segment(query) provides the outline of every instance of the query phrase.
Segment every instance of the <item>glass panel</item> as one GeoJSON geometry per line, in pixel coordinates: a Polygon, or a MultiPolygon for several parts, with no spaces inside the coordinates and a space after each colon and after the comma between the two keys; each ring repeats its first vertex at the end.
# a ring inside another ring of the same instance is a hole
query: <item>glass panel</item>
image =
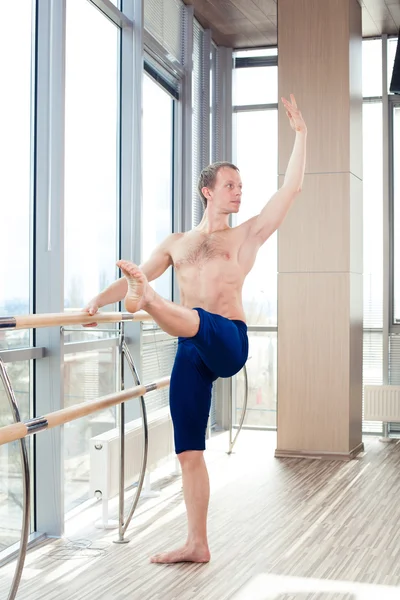
{"type": "MultiPolygon", "coordinates": [[[[277,399],[277,333],[249,332],[249,358],[246,365],[247,369],[249,390],[247,410],[244,424],[248,426],[267,427],[276,427],[277,399]]],[[[236,377],[236,390],[234,408],[234,424],[239,422],[242,410],[245,390],[243,369],[236,377]]]]}
{"type": "MultiPolygon", "coordinates": [[[[364,385],[383,385],[383,335],[381,331],[364,331],[363,336],[363,386],[362,390],[363,398],[364,400],[364,385]]],[[[382,432],[382,422],[363,421],[362,427],[364,432],[370,433],[373,432],[382,432]]]]}
{"type": "Polygon", "coordinates": [[[396,52],[397,46],[397,42],[398,42],[397,38],[390,38],[388,41],[387,57],[388,75],[387,74],[388,82],[388,92],[390,87],[391,82],[394,63],[396,52]]]}
{"type": "Polygon", "coordinates": [[[211,113],[210,118],[210,164],[216,161],[218,150],[218,140],[216,134],[216,115],[217,105],[216,107],[217,99],[217,61],[218,53],[217,48],[213,46],[212,51],[212,66],[210,76],[210,109],[211,113]]]}
{"type": "MultiPolygon", "coordinates": [[[[173,98],[151,78],[145,73],[143,83],[143,211],[142,222],[143,232],[142,253],[143,261],[147,260],[154,249],[159,244],[172,232],[172,185],[173,163],[173,98]]],[[[163,298],[172,299],[172,272],[169,270],[151,284],[163,298]]]]}
{"type": "MultiPolygon", "coordinates": [[[[383,321],[383,222],[382,139],[382,102],[363,104],[363,220],[364,302],[363,367],[363,385],[383,383],[382,377],[383,343],[382,333],[383,321]]],[[[364,432],[372,432],[381,431],[381,424],[363,421],[363,428],[364,432]]]]}
{"type": "MultiPolygon", "coordinates": [[[[90,470],[89,439],[116,427],[115,407],[72,421],[64,426],[65,492],[65,513],[89,498],[89,476],[90,470]]],[[[85,402],[115,392],[117,388],[117,364],[118,348],[109,348],[83,353],[69,354],[65,355],[64,370],[64,379],[65,407],[85,402]]]]}
{"type": "Polygon", "coordinates": [[[204,85],[204,80],[209,71],[206,72],[203,58],[204,42],[204,33],[200,25],[195,20],[193,31],[193,56],[192,79],[192,228],[196,227],[202,220],[204,210],[203,205],[197,190],[198,179],[201,171],[205,166],[206,161],[203,152],[202,135],[203,137],[203,123],[204,97],[203,89],[204,85]]]}
{"type": "Polygon", "coordinates": [[[400,323],[400,236],[400,106],[395,106],[393,110],[393,166],[394,194],[394,214],[393,233],[394,255],[394,320],[400,323]]]}
{"type": "Polygon", "coordinates": [[[234,53],[235,58],[248,57],[262,57],[277,56],[279,50],[275,47],[273,48],[256,49],[248,50],[244,50],[238,51],[234,53]]]}
{"type": "Polygon", "coordinates": [[[251,67],[234,69],[233,74],[234,89],[233,90],[234,98],[233,102],[235,106],[246,105],[278,103],[278,66],[268,66],[266,67],[251,67]]]}
{"type": "MultiPolygon", "coordinates": [[[[258,214],[268,200],[277,191],[278,151],[278,131],[277,110],[242,112],[236,114],[236,163],[240,170],[243,184],[243,195],[241,209],[237,219],[238,224],[258,214]],[[254,137],[254,131],[260,134],[254,137]]],[[[277,234],[275,233],[260,250],[253,268],[246,280],[243,289],[243,297],[244,307],[249,325],[277,326],[277,234]]]]}
{"type": "MultiPolygon", "coordinates": [[[[22,508],[23,496],[22,467],[18,441],[0,446],[0,552],[15,543],[19,542],[22,524],[22,508]]],[[[30,365],[28,361],[7,364],[7,370],[15,392],[21,415],[22,420],[30,419],[30,365]]],[[[8,400],[2,384],[0,382],[0,427],[13,423],[13,420],[8,400]]],[[[27,438],[27,444],[29,460],[31,463],[32,438],[27,438]]]]}
{"type": "Polygon", "coordinates": [[[375,39],[373,40],[363,40],[362,45],[362,88],[363,96],[366,97],[382,96],[382,43],[381,39],[375,39]]]}
{"type": "MultiPolygon", "coordinates": [[[[0,156],[1,168],[0,187],[2,232],[0,238],[0,255],[9,259],[0,261],[0,316],[9,316],[30,313],[30,250],[31,246],[30,231],[30,206],[31,96],[32,2],[26,1],[18,4],[18,36],[11,24],[15,22],[15,5],[11,2],[2,3],[0,25],[0,73],[3,92],[0,96],[0,156]]],[[[0,334],[0,349],[30,345],[30,331],[7,331],[2,330],[0,334]]]]}
{"type": "MultiPolygon", "coordinates": [[[[146,383],[150,383],[159,378],[170,375],[172,370],[177,348],[177,340],[172,338],[165,340],[158,339],[157,333],[153,332],[145,332],[142,339],[142,366],[141,368],[142,382],[146,383]]],[[[163,389],[154,391],[146,394],[146,407],[149,414],[161,408],[169,405],[169,387],[163,389]]]]}
{"type": "Polygon", "coordinates": [[[364,328],[382,328],[383,324],[383,187],[382,172],[383,167],[382,158],[382,103],[372,103],[363,104],[363,221],[364,261],[364,328]]]}
{"type": "Polygon", "coordinates": [[[67,0],[66,46],[66,116],[65,181],[65,308],[80,308],[102,289],[114,281],[117,277],[118,206],[118,75],[119,29],[89,2],[67,0]]]}

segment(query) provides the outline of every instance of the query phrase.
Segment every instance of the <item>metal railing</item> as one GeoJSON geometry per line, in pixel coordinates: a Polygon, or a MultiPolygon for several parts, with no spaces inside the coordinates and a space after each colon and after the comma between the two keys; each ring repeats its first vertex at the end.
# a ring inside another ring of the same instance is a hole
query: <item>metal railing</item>
{"type": "Polygon", "coordinates": [[[169,385],[169,376],[165,377],[146,385],[141,384],[135,364],[125,339],[124,330],[124,321],[149,321],[153,318],[142,310],[134,314],[105,312],[91,316],[81,311],[12,317],[0,317],[0,329],[23,329],[54,326],[85,325],[95,323],[120,323],[120,337],[119,341],[120,359],[120,391],[85,403],[76,405],[36,418],[22,422],[15,394],[4,363],[0,357],[0,375],[10,406],[14,423],[0,428],[0,445],[19,440],[23,475],[23,518],[19,551],[16,568],[9,595],[7,600],[15,600],[24,566],[28,543],[31,505],[30,504],[30,472],[25,437],[53,427],[58,426],[108,407],[120,405],[119,427],[120,431],[119,498],[119,536],[115,543],[126,543],[125,534],[138,504],[147,466],[148,442],[148,425],[144,395],[149,392],[169,385]],[[139,397],[142,421],[143,439],[143,454],[136,493],[126,519],[124,498],[125,486],[125,400],[139,397]],[[135,387],[125,390],[124,365],[124,357],[128,363],[134,379],[135,387]]]}
{"type": "MultiPolygon", "coordinates": [[[[164,377],[149,384],[142,385],[132,356],[125,339],[124,321],[151,321],[152,317],[144,311],[139,311],[135,314],[118,312],[102,312],[92,316],[82,311],[11,317],[0,317],[0,329],[23,329],[45,327],[79,325],[87,325],[95,323],[120,323],[119,335],[120,371],[120,391],[97,399],[73,406],[22,422],[14,391],[4,363],[0,357],[0,375],[11,409],[14,423],[0,428],[0,445],[19,440],[23,474],[23,518],[20,545],[16,568],[9,595],[7,600],[15,600],[22,575],[28,544],[30,517],[30,471],[25,437],[44,430],[59,426],[108,407],[120,405],[119,418],[120,444],[119,477],[119,518],[118,539],[114,543],[127,543],[125,535],[138,504],[146,472],[148,451],[148,425],[146,407],[144,396],[148,392],[169,386],[170,376],[164,377]],[[142,421],[143,439],[143,451],[138,483],[131,507],[125,519],[125,401],[133,398],[139,398],[142,421]],[[124,358],[128,364],[136,386],[125,390],[125,379],[124,358]]],[[[245,384],[245,396],[238,428],[233,438],[233,417],[231,406],[229,418],[229,454],[231,454],[244,423],[248,398],[248,381],[246,364],[243,368],[245,384]]]]}

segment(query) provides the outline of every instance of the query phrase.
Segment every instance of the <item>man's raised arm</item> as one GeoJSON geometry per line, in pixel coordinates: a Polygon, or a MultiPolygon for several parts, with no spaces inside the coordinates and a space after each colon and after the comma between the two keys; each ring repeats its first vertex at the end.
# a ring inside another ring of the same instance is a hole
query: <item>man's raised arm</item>
{"type": "Polygon", "coordinates": [[[282,186],[271,198],[259,215],[252,220],[252,233],[258,237],[263,244],[270,236],[282,223],[297,194],[301,192],[304,176],[306,157],[306,150],[307,128],[300,111],[297,106],[294,96],[291,93],[291,102],[282,98],[290,124],[295,133],[295,141],[282,186]]]}

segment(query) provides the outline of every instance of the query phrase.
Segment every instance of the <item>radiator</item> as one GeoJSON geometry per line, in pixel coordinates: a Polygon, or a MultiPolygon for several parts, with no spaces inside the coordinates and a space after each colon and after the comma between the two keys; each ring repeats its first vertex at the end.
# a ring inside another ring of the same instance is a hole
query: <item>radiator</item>
{"type": "MultiPolygon", "coordinates": [[[[120,452],[119,429],[115,428],[90,439],[90,494],[97,496],[100,492],[103,500],[111,499],[119,493],[119,456],[120,452]]],[[[169,457],[174,451],[172,423],[169,412],[170,408],[166,407],[148,414],[149,440],[147,470],[153,470],[161,460],[169,457]]],[[[125,424],[125,489],[138,480],[141,465],[143,445],[142,420],[138,419],[125,424]]]]}
{"type": "Polygon", "coordinates": [[[390,385],[366,385],[364,388],[364,420],[370,421],[395,422],[400,422],[400,386],[390,385]]]}

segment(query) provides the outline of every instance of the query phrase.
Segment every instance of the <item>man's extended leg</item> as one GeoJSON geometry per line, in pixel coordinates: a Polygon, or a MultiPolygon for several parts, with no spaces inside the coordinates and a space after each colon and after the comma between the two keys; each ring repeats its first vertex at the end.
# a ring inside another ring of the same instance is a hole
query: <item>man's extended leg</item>
{"type": "Polygon", "coordinates": [[[128,291],[125,300],[125,306],[128,311],[133,313],[141,309],[146,310],[163,330],[172,336],[191,337],[195,335],[199,328],[200,320],[197,311],[186,308],[164,299],[157,294],[151,287],[142,271],[134,264],[128,261],[120,260],[117,264],[126,278],[128,283],[128,291]]]}
{"type": "Polygon", "coordinates": [[[210,554],[207,539],[207,517],[210,491],[208,474],[202,451],[189,451],[183,452],[178,455],[182,470],[183,489],[188,521],[188,535],[186,544],[181,548],[152,557],[150,562],[161,563],[192,562],[204,563],[210,561],[210,554]]]}

